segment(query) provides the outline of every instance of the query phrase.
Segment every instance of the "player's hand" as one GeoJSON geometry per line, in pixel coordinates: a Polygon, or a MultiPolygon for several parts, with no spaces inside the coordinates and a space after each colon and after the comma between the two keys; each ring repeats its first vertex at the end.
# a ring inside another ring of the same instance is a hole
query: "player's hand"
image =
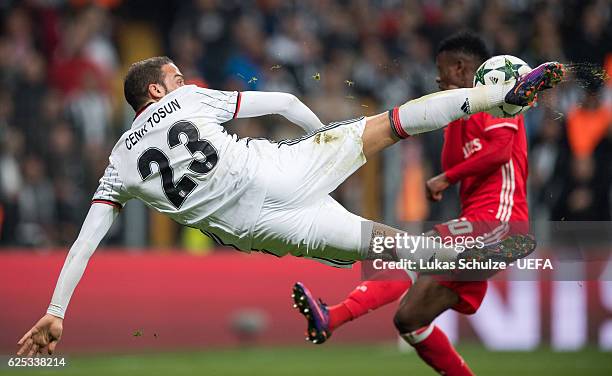
{"type": "Polygon", "coordinates": [[[434,201],[436,202],[441,200],[443,196],[442,192],[449,187],[450,184],[445,174],[443,173],[429,179],[426,183],[426,191],[427,197],[430,201],[434,201]]]}
{"type": "Polygon", "coordinates": [[[25,356],[30,357],[45,353],[51,355],[55,350],[57,343],[61,337],[63,329],[63,319],[54,316],[46,313],[21,339],[17,344],[21,347],[17,352],[17,356],[25,356]]]}

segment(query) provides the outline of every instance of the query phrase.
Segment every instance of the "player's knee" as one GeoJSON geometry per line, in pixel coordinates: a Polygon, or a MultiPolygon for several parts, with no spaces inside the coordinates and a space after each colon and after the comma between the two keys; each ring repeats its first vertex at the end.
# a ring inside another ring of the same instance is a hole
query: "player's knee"
{"type": "Polygon", "coordinates": [[[430,324],[431,320],[427,317],[411,307],[406,306],[404,307],[400,307],[396,313],[393,320],[396,328],[400,334],[410,333],[430,324]]]}

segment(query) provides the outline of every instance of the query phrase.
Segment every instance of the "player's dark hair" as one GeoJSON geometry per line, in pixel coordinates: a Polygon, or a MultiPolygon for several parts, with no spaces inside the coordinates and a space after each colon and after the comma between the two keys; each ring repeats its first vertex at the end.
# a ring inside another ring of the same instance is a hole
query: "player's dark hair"
{"type": "Polygon", "coordinates": [[[158,56],[149,58],[132,64],[128,70],[124,80],[124,93],[126,100],[136,112],[148,101],[148,86],[153,83],[163,85],[163,74],[161,69],[164,65],[174,63],[171,59],[165,56],[158,56]]]}
{"type": "Polygon", "coordinates": [[[490,58],[491,54],[484,41],[479,35],[471,31],[461,31],[450,36],[440,42],[437,51],[437,55],[443,52],[456,52],[468,54],[478,59],[479,62],[483,62],[490,58]]]}

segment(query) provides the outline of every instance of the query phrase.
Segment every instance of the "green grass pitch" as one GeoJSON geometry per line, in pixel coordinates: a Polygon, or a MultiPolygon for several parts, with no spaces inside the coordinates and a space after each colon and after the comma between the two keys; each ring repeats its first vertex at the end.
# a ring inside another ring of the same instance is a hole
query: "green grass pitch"
{"type": "MultiPolygon", "coordinates": [[[[433,371],[423,364],[415,353],[400,353],[393,344],[381,345],[337,345],[236,349],[126,355],[71,356],[67,359],[68,366],[62,369],[48,370],[35,370],[29,369],[7,370],[6,366],[0,368],[0,375],[119,375],[142,376],[167,375],[220,375],[224,376],[243,375],[323,376],[398,375],[436,375],[433,371]]],[[[589,348],[578,352],[553,352],[547,349],[540,349],[530,352],[487,352],[481,346],[463,345],[458,348],[477,375],[511,376],[550,375],[560,376],[569,375],[589,376],[594,375],[612,375],[612,354],[589,348]]]]}

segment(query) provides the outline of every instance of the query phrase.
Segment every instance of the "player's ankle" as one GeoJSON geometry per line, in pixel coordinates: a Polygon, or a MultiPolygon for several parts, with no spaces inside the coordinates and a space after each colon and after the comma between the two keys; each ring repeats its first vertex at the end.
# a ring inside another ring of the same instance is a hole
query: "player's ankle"
{"type": "Polygon", "coordinates": [[[339,327],[350,321],[354,320],[354,317],[351,311],[347,305],[343,303],[338,304],[333,306],[328,307],[329,319],[329,330],[333,331],[339,327]]]}
{"type": "Polygon", "coordinates": [[[513,85],[509,84],[501,84],[499,85],[489,85],[476,87],[472,89],[473,95],[471,99],[471,107],[468,111],[472,114],[488,110],[503,104],[507,93],[512,89],[513,85]]]}

